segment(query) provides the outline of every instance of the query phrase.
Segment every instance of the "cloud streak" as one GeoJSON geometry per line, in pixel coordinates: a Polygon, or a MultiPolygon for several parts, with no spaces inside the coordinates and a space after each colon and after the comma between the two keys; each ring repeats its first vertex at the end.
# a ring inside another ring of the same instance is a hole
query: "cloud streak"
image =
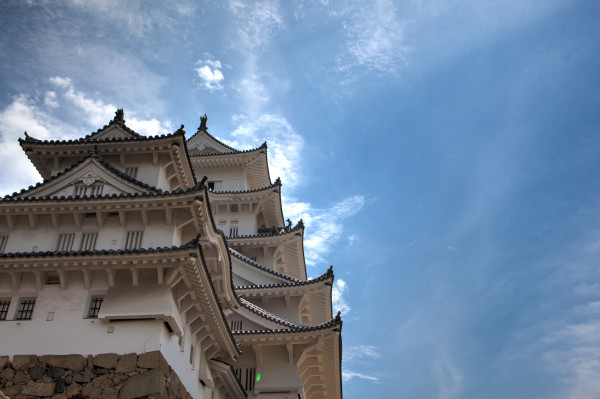
{"type": "Polygon", "coordinates": [[[224,76],[222,72],[222,67],[221,62],[217,60],[208,59],[206,60],[200,60],[196,63],[199,65],[195,70],[201,82],[201,86],[205,88],[210,91],[214,91],[223,89],[224,76]]]}

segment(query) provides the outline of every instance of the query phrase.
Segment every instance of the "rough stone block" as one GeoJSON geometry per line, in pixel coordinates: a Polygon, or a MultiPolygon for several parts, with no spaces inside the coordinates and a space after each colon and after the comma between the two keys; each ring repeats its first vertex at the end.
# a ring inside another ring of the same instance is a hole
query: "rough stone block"
{"type": "Polygon", "coordinates": [[[118,390],[114,388],[108,387],[110,388],[107,388],[102,392],[101,399],[118,399],[118,390]]]}
{"type": "Polygon", "coordinates": [[[11,398],[17,395],[21,390],[21,386],[17,385],[11,385],[13,386],[9,386],[5,387],[3,391],[5,395],[11,398]]]}
{"type": "Polygon", "coordinates": [[[141,398],[150,395],[162,396],[165,392],[165,377],[160,369],[153,369],[131,377],[128,381],[124,383],[118,395],[118,399],[128,399],[141,398]]]}
{"type": "Polygon", "coordinates": [[[93,365],[97,367],[101,367],[107,369],[114,369],[117,365],[118,359],[118,355],[115,353],[108,353],[106,354],[100,354],[95,356],[93,360],[93,365]]]}
{"type": "Polygon", "coordinates": [[[56,382],[55,391],[55,393],[64,393],[66,389],[66,385],[64,381],[64,380],[61,379],[56,382]]]}
{"type": "Polygon", "coordinates": [[[90,382],[91,378],[91,374],[90,370],[86,370],[82,372],[77,372],[73,373],[73,380],[77,383],[86,383],[90,382]]]}
{"type": "Polygon", "coordinates": [[[29,365],[30,360],[30,356],[28,355],[14,355],[13,358],[12,363],[13,369],[18,370],[24,367],[29,365]]]}
{"type": "Polygon", "coordinates": [[[0,379],[6,381],[12,381],[14,376],[15,376],[15,371],[11,368],[6,368],[0,372],[0,379]]]}
{"type": "Polygon", "coordinates": [[[160,364],[159,360],[162,356],[159,351],[153,351],[149,352],[143,353],[138,356],[137,366],[141,368],[151,369],[158,368],[160,364]]]}
{"type": "Polygon", "coordinates": [[[56,379],[61,377],[65,374],[65,370],[63,368],[57,367],[51,367],[47,370],[46,375],[49,377],[53,379],[56,379]]]}
{"type": "Polygon", "coordinates": [[[66,394],[68,398],[71,398],[81,392],[81,387],[80,385],[76,383],[72,383],[66,387],[66,394]]]}
{"type": "Polygon", "coordinates": [[[121,356],[117,364],[116,368],[115,373],[126,373],[130,372],[135,371],[136,366],[137,362],[137,356],[134,352],[129,354],[126,354],[121,356]]]}
{"type": "Polygon", "coordinates": [[[41,367],[37,366],[35,367],[29,368],[28,372],[31,377],[34,381],[37,381],[41,379],[46,371],[46,367],[41,367]]]}
{"type": "Polygon", "coordinates": [[[86,398],[90,398],[95,399],[99,398],[102,392],[103,391],[99,388],[91,384],[86,384],[88,385],[84,386],[81,392],[86,398]]]}
{"type": "Polygon", "coordinates": [[[2,370],[8,362],[8,356],[0,356],[0,370],[2,370]]]}
{"type": "Polygon", "coordinates": [[[24,383],[29,379],[26,374],[23,370],[20,370],[16,372],[14,377],[13,378],[13,383],[19,385],[24,383]]]}
{"type": "Polygon", "coordinates": [[[58,367],[62,368],[76,371],[83,370],[87,364],[86,360],[83,356],[79,355],[46,355],[39,357],[41,361],[53,367],[58,367]]]}
{"type": "Polygon", "coordinates": [[[22,394],[31,396],[44,397],[52,396],[55,392],[55,383],[51,382],[49,383],[39,382],[35,382],[31,381],[23,387],[22,394]]]}
{"type": "Polygon", "coordinates": [[[51,397],[53,398],[50,399],[67,399],[67,397],[65,393],[59,393],[61,394],[57,394],[51,397]]]}

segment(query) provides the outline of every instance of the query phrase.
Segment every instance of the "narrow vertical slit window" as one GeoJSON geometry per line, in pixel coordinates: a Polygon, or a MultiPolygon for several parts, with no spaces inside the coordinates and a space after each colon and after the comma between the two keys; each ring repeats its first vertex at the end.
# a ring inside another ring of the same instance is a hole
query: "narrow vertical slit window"
{"type": "Polygon", "coordinates": [[[140,249],[142,243],[143,231],[128,231],[126,236],[125,249],[140,249]]]}
{"type": "Polygon", "coordinates": [[[75,233],[67,233],[65,234],[59,234],[56,249],[58,251],[70,251],[72,250],[73,242],[75,237],[75,233]]]}
{"type": "Polygon", "coordinates": [[[8,311],[11,301],[10,299],[0,299],[0,320],[6,320],[7,315],[8,311]]]}
{"type": "Polygon", "coordinates": [[[16,320],[31,320],[32,314],[35,304],[35,299],[22,299],[19,304],[19,306],[17,312],[16,320]]]}
{"type": "Polygon", "coordinates": [[[193,345],[191,345],[190,350],[190,354],[189,361],[192,366],[193,368],[194,366],[194,349],[195,349],[193,345]]]}
{"type": "Polygon", "coordinates": [[[83,232],[80,246],[80,250],[84,251],[88,251],[93,250],[96,248],[97,233],[84,233],[83,232]]]}
{"type": "Polygon", "coordinates": [[[91,298],[89,310],[88,315],[89,318],[97,318],[103,302],[104,297],[100,296],[95,296],[91,298]]]}

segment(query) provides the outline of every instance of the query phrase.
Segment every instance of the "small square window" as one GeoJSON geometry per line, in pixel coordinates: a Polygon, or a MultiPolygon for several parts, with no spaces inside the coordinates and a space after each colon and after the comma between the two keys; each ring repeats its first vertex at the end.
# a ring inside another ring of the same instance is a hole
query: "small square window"
{"type": "Polygon", "coordinates": [[[6,320],[7,315],[8,311],[11,301],[10,299],[0,299],[0,320],[6,320]]]}
{"type": "Polygon", "coordinates": [[[104,297],[100,296],[95,296],[91,298],[89,310],[88,315],[89,318],[97,318],[103,302],[104,297]]]}
{"type": "Polygon", "coordinates": [[[36,299],[21,299],[17,312],[16,320],[31,320],[32,314],[35,304],[36,299]]]}

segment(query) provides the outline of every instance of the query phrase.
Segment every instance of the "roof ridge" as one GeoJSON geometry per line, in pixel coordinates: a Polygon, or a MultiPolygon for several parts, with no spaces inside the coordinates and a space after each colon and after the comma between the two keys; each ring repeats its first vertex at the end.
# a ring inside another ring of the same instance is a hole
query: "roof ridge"
{"type": "Polygon", "coordinates": [[[282,183],[281,184],[281,179],[278,177],[276,181],[273,183],[271,183],[271,185],[259,188],[247,190],[234,190],[220,191],[209,189],[209,192],[215,194],[239,194],[252,193],[267,190],[276,187],[281,187],[282,183]]]}
{"type": "Polygon", "coordinates": [[[270,237],[281,236],[289,234],[304,228],[304,224],[301,218],[295,227],[288,228],[288,226],[278,227],[274,226],[271,228],[269,233],[259,233],[255,234],[239,235],[232,237],[227,237],[227,239],[242,239],[253,238],[270,237]]]}
{"type": "Polygon", "coordinates": [[[242,298],[239,298],[240,302],[245,308],[262,317],[268,320],[285,326],[291,328],[300,328],[305,327],[305,325],[297,322],[292,321],[280,316],[270,312],[242,298]]]}
{"type": "Polygon", "coordinates": [[[301,325],[301,328],[283,329],[276,329],[254,330],[238,330],[231,332],[235,335],[242,335],[265,334],[290,333],[301,332],[306,332],[322,330],[335,326],[340,325],[340,332],[343,324],[341,317],[341,313],[342,312],[338,311],[337,315],[332,319],[326,322],[313,326],[301,325]]]}
{"type": "Polygon", "coordinates": [[[268,148],[267,147],[267,143],[266,141],[259,147],[246,150],[237,150],[229,152],[217,153],[212,153],[190,154],[190,157],[202,157],[215,156],[236,155],[243,154],[257,151],[268,148]]]}

